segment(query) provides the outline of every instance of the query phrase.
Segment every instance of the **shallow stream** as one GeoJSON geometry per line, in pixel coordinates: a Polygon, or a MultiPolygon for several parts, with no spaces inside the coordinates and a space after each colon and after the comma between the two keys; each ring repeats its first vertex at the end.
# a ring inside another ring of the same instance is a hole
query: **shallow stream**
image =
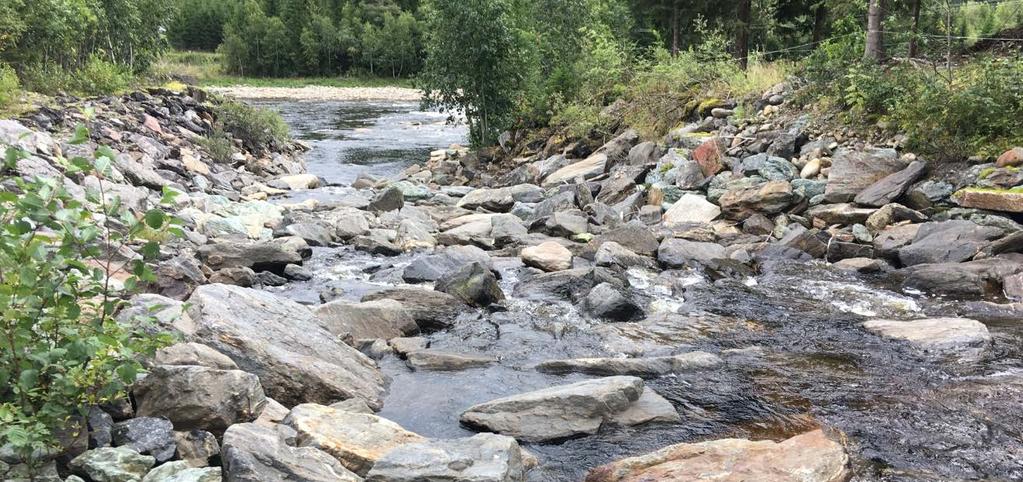
{"type": "MultiPolygon", "coordinates": [[[[504,396],[584,379],[584,375],[557,376],[538,373],[532,368],[542,360],[642,353],[657,355],[702,350],[720,354],[727,362],[722,368],[651,380],[646,385],[673,402],[684,423],[608,429],[596,435],[557,443],[525,445],[542,463],[529,474],[532,481],[579,481],[589,469],[618,458],[646,453],[674,443],[729,437],[782,439],[824,424],[844,432],[858,480],[1023,480],[1023,321],[985,316],[977,305],[900,292],[879,278],[840,272],[824,264],[787,262],[766,266],[753,277],[713,280],[698,272],[630,270],[630,281],[650,302],[648,312],[672,312],[685,315],[660,324],[610,324],[586,319],[569,303],[525,300],[511,296],[516,283],[532,275],[516,258],[495,258],[505,293],[511,297],[507,313],[468,312],[451,330],[427,335],[433,348],[499,357],[499,365],[459,372],[413,372],[394,356],[379,362],[392,381],[381,415],[425,436],[445,438],[472,435],[457,422],[460,413],[471,405],[504,396]],[[968,316],[986,322],[995,339],[980,359],[974,361],[936,360],[864,332],[859,323],[872,317],[906,319],[926,316],[968,316]]],[[[345,187],[362,172],[386,177],[428,157],[428,151],[464,140],[464,128],[445,125],[445,115],[418,111],[416,104],[379,102],[277,102],[270,105],[282,113],[296,136],[313,146],[306,157],[309,171],[345,187]]],[[[304,303],[318,303],[318,292],[331,285],[343,289],[345,299],[358,300],[367,293],[390,286],[388,273],[412,257],[376,257],[343,247],[317,248],[310,263],[315,279],[275,289],[304,303]]],[[[289,198],[329,200],[350,191],[344,187],[326,187],[289,198]]]]}

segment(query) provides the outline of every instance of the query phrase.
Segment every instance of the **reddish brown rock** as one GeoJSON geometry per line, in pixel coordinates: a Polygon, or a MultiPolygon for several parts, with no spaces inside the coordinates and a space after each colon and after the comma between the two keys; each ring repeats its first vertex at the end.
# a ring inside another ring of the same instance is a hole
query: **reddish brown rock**
{"type": "Polygon", "coordinates": [[[706,481],[723,482],[769,481],[774,482],[841,482],[849,477],[848,456],[841,444],[828,439],[820,429],[781,442],[726,439],[695,443],[673,445],[646,455],[624,459],[600,467],[589,472],[586,482],[706,481]]]}
{"type": "Polygon", "coordinates": [[[706,141],[693,151],[692,157],[699,165],[701,170],[706,177],[712,176],[723,170],[723,162],[725,149],[721,140],[715,136],[706,141]]]}
{"type": "Polygon", "coordinates": [[[1019,147],[1015,147],[1005,152],[996,159],[996,166],[1000,167],[1017,166],[1023,163],[1023,148],[1019,147]]]}
{"type": "Polygon", "coordinates": [[[953,196],[953,200],[961,206],[971,208],[1005,212],[1013,212],[1018,213],[1023,212],[1023,192],[969,189],[957,192],[953,196]]]}

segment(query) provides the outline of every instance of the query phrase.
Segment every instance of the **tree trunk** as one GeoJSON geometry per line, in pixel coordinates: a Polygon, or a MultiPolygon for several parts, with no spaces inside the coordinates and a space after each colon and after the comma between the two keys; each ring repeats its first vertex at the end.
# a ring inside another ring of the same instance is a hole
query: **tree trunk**
{"type": "Polygon", "coordinates": [[[884,60],[883,29],[882,23],[883,15],[883,0],[870,0],[868,10],[868,26],[866,36],[866,46],[864,56],[864,60],[871,60],[879,63],[884,60]]]}
{"type": "Polygon", "coordinates": [[[672,40],[671,53],[673,57],[678,55],[679,49],[679,11],[678,0],[673,0],[672,3],[671,27],[672,33],[672,40]]]}
{"type": "Polygon", "coordinates": [[[751,15],[751,0],[740,0],[737,14],[739,23],[736,34],[736,57],[742,69],[746,70],[748,66],[749,54],[749,43],[751,15]]]}
{"type": "Polygon", "coordinates": [[[827,10],[825,1],[821,0],[817,5],[815,9],[812,41],[816,45],[824,40],[825,30],[827,26],[827,10]]]}
{"type": "Polygon", "coordinates": [[[912,24],[912,34],[910,40],[908,52],[909,58],[913,58],[917,55],[918,45],[918,40],[917,36],[919,31],[919,27],[921,4],[921,0],[914,0],[912,6],[913,23],[912,24]]]}

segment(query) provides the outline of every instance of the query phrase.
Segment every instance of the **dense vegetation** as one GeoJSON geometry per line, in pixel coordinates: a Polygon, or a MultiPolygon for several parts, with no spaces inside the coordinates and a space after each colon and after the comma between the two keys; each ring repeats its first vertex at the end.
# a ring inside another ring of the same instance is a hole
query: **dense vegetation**
{"type": "Polygon", "coordinates": [[[179,12],[168,33],[172,43],[177,49],[210,51],[216,49],[222,53],[227,73],[254,76],[334,75],[360,73],[392,77],[410,76],[419,69],[422,50],[417,1],[364,0],[360,1],[324,0],[234,0],[219,2],[208,2],[201,0],[181,0],[176,8],[179,12]]]}
{"type": "Polygon", "coordinates": [[[964,56],[980,37],[1019,25],[1023,8],[1018,2],[934,2],[910,0],[798,0],[707,2],[596,0],[517,2],[510,0],[435,0],[424,3],[427,58],[420,84],[430,95],[431,104],[466,111],[475,144],[493,144],[501,131],[515,127],[562,126],[575,135],[607,135],[622,122],[652,136],[707,113],[723,99],[740,100],[740,109],[749,108],[764,90],[790,76],[808,81],[802,99],[809,105],[830,107],[848,112],[844,120],[855,125],[885,127],[909,134],[911,147],[945,158],[992,152],[1023,141],[1023,135],[1010,122],[1021,110],[1021,63],[1011,60],[994,60],[983,54],[964,56]],[[548,13],[558,8],[571,14],[553,16],[548,13]]]}
{"type": "Polygon", "coordinates": [[[18,72],[22,85],[32,90],[47,92],[67,90],[89,93],[101,93],[126,86],[134,74],[144,72],[159,57],[166,43],[162,30],[171,18],[173,10],[167,2],[160,0],[105,0],[101,2],[82,0],[5,0],[0,6],[0,62],[13,67],[18,72]]]}

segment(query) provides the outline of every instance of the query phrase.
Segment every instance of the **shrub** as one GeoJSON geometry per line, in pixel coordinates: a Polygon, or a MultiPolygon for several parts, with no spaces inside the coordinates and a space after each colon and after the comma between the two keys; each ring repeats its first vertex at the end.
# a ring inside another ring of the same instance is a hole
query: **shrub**
{"type": "Polygon", "coordinates": [[[231,140],[227,134],[220,127],[215,127],[212,133],[207,137],[201,139],[201,144],[207,151],[210,157],[216,162],[225,163],[230,161],[233,154],[234,150],[231,140]]]}
{"type": "MultiPolygon", "coordinates": [[[[86,202],[72,198],[58,181],[49,177],[26,180],[10,173],[24,153],[13,147],[8,149],[0,179],[0,240],[0,304],[4,310],[0,330],[0,445],[7,445],[26,462],[59,448],[55,433],[76,428],[75,417],[84,415],[90,406],[120,400],[142,369],[140,359],[170,341],[167,335],[152,335],[151,320],[116,321],[114,316],[124,303],[122,296],[132,293],[141,283],[156,280],[149,264],[160,254],[157,240],[172,234],[180,234],[175,221],[156,208],[137,217],[123,208],[119,201],[101,193],[88,193],[86,202]],[[127,245],[137,249],[141,258],[118,263],[114,254],[127,245]],[[127,274],[121,289],[113,279],[127,274]]],[[[100,147],[93,162],[79,157],[69,161],[67,169],[72,173],[87,173],[103,179],[109,173],[114,152],[100,147]]],[[[88,138],[83,128],[79,128],[77,141],[88,138]]]]}
{"type": "Polygon", "coordinates": [[[287,142],[290,138],[288,126],[277,112],[267,109],[257,108],[241,102],[230,100],[225,100],[217,107],[217,119],[220,128],[241,140],[253,151],[263,151],[273,145],[287,142]]]}
{"type": "Polygon", "coordinates": [[[74,90],[87,95],[100,95],[117,93],[126,89],[130,86],[132,79],[131,73],[125,68],[96,56],[92,56],[82,68],[74,73],[74,90]]]}
{"type": "Polygon", "coordinates": [[[982,59],[955,70],[950,78],[943,74],[926,71],[892,81],[901,84],[902,89],[895,98],[889,117],[895,126],[907,135],[910,148],[944,159],[964,158],[975,154],[996,155],[1014,146],[1023,145],[1023,132],[1018,125],[1023,112],[1023,61],[1003,59],[982,59]]]}
{"type": "Polygon", "coordinates": [[[13,102],[19,89],[19,81],[17,75],[11,67],[0,62],[0,107],[3,107],[13,102]]]}
{"type": "Polygon", "coordinates": [[[31,64],[24,67],[20,70],[22,82],[26,90],[51,95],[70,90],[73,83],[71,74],[58,66],[53,64],[31,64]]]}

